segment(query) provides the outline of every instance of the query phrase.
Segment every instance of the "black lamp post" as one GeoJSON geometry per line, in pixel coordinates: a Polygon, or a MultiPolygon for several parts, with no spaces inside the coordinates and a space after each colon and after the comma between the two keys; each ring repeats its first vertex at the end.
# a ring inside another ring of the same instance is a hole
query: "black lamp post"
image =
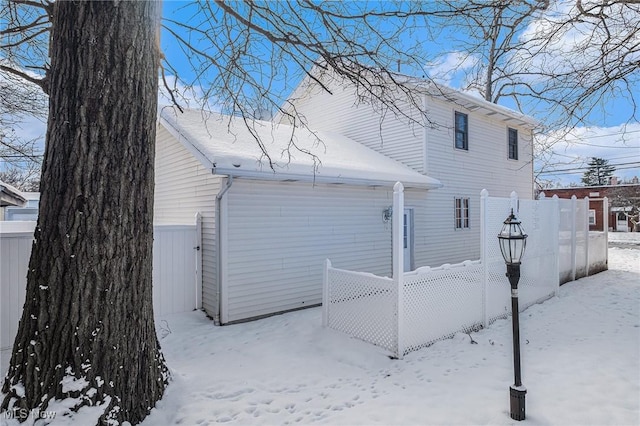
{"type": "Polygon", "coordinates": [[[504,223],[502,230],[498,236],[501,252],[507,267],[507,276],[511,286],[513,342],[514,368],[515,383],[510,388],[510,415],[512,419],[520,421],[525,419],[525,402],[526,388],[522,385],[521,376],[520,351],[519,322],[518,293],[518,284],[520,277],[520,268],[521,260],[525,250],[527,236],[523,231],[521,223],[515,216],[512,209],[511,213],[504,223]]]}

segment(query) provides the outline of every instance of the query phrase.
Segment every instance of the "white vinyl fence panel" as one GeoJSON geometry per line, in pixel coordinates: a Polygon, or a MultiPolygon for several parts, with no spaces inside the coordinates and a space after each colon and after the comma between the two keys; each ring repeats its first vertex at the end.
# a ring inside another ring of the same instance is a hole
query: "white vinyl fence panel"
{"type": "MultiPolygon", "coordinates": [[[[561,200],[557,198],[536,200],[518,200],[514,192],[511,199],[489,197],[484,190],[481,197],[481,259],[452,265],[447,264],[436,268],[425,267],[390,278],[332,268],[330,261],[326,262],[324,280],[323,321],[325,325],[386,349],[398,357],[461,331],[466,332],[488,326],[496,320],[511,315],[511,294],[509,282],[505,276],[506,267],[500,251],[497,236],[511,209],[515,211],[528,235],[527,246],[522,262],[519,286],[519,309],[523,310],[556,294],[560,283],[582,274],[606,269],[607,233],[588,234],[588,200],[561,200]]],[[[402,250],[401,244],[394,248],[394,256],[402,250]]],[[[393,211],[404,208],[394,201],[393,211]]]]}
{"type": "Polygon", "coordinates": [[[576,229],[575,240],[576,249],[575,262],[575,275],[574,279],[578,279],[588,275],[588,249],[589,235],[588,214],[589,206],[588,199],[583,200],[576,200],[576,208],[574,216],[576,229]]]}
{"type": "MultiPolygon", "coordinates": [[[[153,288],[154,313],[157,318],[173,313],[190,311],[199,307],[201,287],[196,280],[198,267],[196,247],[200,245],[195,225],[160,225],[154,227],[153,288]]],[[[0,350],[7,351],[13,344],[24,304],[26,288],[26,278],[36,222],[0,222],[0,350]]]]}
{"type": "Polygon", "coordinates": [[[197,308],[198,299],[200,299],[201,286],[196,284],[196,273],[197,267],[196,258],[198,243],[195,225],[161,225],[154,228],[153,267],[153,295],[154,313],[157,318],[169,314],[190,311],[197,308]]]}
{"type": "Polygon", "coordinates": [[[575,243],[576,224],[573,219],[575,214],[575,204],[574,200],[562,199],[558,199],[559,209],[559,280],[561,284],[575,279],[575,254],[576,256],[575,243]]]}
{"type": "Polygon", "coordinates": [[[10,349],[15,337],[25,298],[26,288],[26,277],[35,227],[35,222],[17,222],[0,222],[0,351],[10,349]]]}

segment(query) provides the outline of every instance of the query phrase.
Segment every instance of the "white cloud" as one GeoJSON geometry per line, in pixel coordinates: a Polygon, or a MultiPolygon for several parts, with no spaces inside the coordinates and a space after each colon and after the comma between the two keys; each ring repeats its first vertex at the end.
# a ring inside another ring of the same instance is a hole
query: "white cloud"
{"type": "Polygon", "coordinates": [[[568,135],[557,132],[539,138],[538,150],[536,162],[536,170],[542,170],[553,173],[545,173],[541,175],[542,179],[551,180],[562,186],[579,183],[587,163],[592,157],[603,158],[616,168],[615,175],[621,179],[630,179],[635,176],[640,177],[640,123],[633,123],[625,125],[610,127],[581,127],[573,129],[568,135]],[[551,147],[542,153],[540,148],[545,145],[551,147]]]}
{"type": "MultiPolygon", "coordinates": [[[[197,109],[200,108],[213,112],[221,112],[222,108],[215,100],[210,98],[202,87],[194,85],[190,86],[186,85],[175,76],[166,76],[166,83],[171,89],[176,100],[181,107],[197,109]]],[[[160,78],[159,83],[158,102],[159,106],[170,106],[174,104],[166,87],[162,79],[160,78]]]]}
{"type": "Polygon", "coordinates": [[[426,64],[425,69],[431,79],[439,83],[452,87],[461,87],[464,79],[470,70],[476,67],[480,63],[480,58],[463,51],[445,53],[436,60],[426,64]]]}
{"type": "MultiPolygon", "coordinates": [[[[575,70],[598,68],[604,55],[605,63],[614,64],[620,61],[632,62],[640,59],[640,51],[634,47],[640,43],[640,34],[637,30],[637,20],[638,6],[615,4],[602,6],[602,2],[582,1],[583,9],[594,14],[601,12],[606,15],[606,27],[600,18],[579,12],[576,0],[561,0],[551,3],[546,11],[530,23],[520,36],[521,42],[531,42],[530,49],[518,52],[518,56],[513,58],[515,66],[529,73],[570,73],[575,70]]],[[[594,73],[587,73],[577,76],[586,85],[591,80],[600,77],[594,73]]]]}

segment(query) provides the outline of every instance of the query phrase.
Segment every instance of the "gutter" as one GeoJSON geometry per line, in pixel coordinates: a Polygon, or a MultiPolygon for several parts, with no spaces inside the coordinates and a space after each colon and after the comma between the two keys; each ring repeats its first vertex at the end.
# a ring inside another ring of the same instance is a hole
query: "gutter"
{"type": "MultiPolygon", "coordinates": [[[[223,265],[222,258],[222,247],[221,212],[222,214],[221,202],[224,196],[229,190],[233,183],[234,176],[230,174],[227,178],[225,186],[222,188],[216,196],[215,222],[216,238],[216,270],[217,280],[216,287],[217,311],[214,317],[214,325],[220,325],[221,321],[220,322],[222,304],[221,297],[221,289],[223,277],[222,270],[223,265]]],[[[213,174],[217,174],[215,168],[212,170],[213,174]]]]}
{"type": "Polygon", "coordinates": [[[27,200],[22,195],[20,191],[14,187],[1,181],[0,182],[0,206],[15,206],[22,207],[26,204],[27,200]]]}
{"type": "Polygon", "coordinates": [[[350,177],[330,176],[317,175],[312,176],[304,174],[288,173],[270,173],[262,171],[254,171],[228,168],[214,167],[213,173],[219,175],[226,175],[258,180],[273,181],[293,181],[334,184],[344,184],[358,186],[372,186],[393,187],[397,181],[401,181],[406,188],[433,189],[441,188],[444,185],[438,180],[418,173],[421,177],[425,177],[431,180],[431,182],[421,182],[409,181],[400,177],[394,177],[390,176],[386,179],[348,178],[350,177]]]}

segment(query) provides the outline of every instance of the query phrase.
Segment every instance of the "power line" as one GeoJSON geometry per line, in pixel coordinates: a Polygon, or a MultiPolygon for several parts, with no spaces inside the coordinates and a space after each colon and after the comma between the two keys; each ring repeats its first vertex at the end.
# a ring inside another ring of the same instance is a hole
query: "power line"
{"type": "MultiPolygon", "coordinates": [[[[632,161],[634,162],[629,162],[613,164],[607,164],[607,166],[610,166],[616,168],[616,170],[621,169],[632,168],[635,166],[640,166],[640,162],[636,161],[632,161]],[[631,167],[617,167],[619,166],[633,166],[631,167]]],[[[575,171],[586,170],[590,169],[591,167],[587,165],[584,166],[576,167],[565,169],[559,169],[549,170],[549,172],[571,171],[575,171]]]]}
{"type": "MultiPolygon", "coordinates": [[[[586,161],[586,158],[578,155],[568,155],[556,152],[552,152],[549,158],[553,158],[554,156],[559,157],[564,157],[574,160],[570,162],[560,162],[560,161],[552,163],[553,162],[546,162],[545,165],[546,167],[561,166],[567,166],[577,164],[584,164],[584,161],[586,161]],[[583,163],[579,163],[580,160],[583,163]]],[[[628,155],[622,155],[624,156],[610,157],[605,158],[607,161],[623,159],[628,159],[631,157],[628,155]]],[[[538,160],[544,160],[541,156],[538,160]]]]}
{"type": "Polygon", "coordinates": [[[640,130],[633,130],[631,131],[623,131],[610,133],[599,135],[582,136],[572,135],[570,136],[578,139],[590,139],[608,137],[619,135],[626,135],[631,134],[640,133],[640,130]]]}
{"type": "MultiPolygon", "coordinates": [[[[565,174],[581,173],[587,170],[591,169],[591,167],[587,165],[588,166],[574,167],[567,169],[557,169],[545,171],[538,172],[538,174],[552,174],[556,173],[565,174]],[[562,172],[568,172],[566,173],[560,173],[562,172]]],[[[628,163],[608,164],[606,165],[613,167],[617,170],[624,170],[633,169],[640,166],[640,161],[633,161],[628,163]]]]}
{"type": "Polygon", "coordinates": [[[586,143],[576,141],[574,142],[569,142],[572,144],[598,148],[617,149],[633,149],[640,150],[640,147],[636,146],[620,146],[602,145],[598,145],[586,143]]]}
{"type": "MultiPolygon", "coordinates": [[[[590,168],[586,167],[585,168],[571,169],[559,170],[541,171],[536,174],[540,175],[545,174],[549,174],[553,175],[555,174],[559,175],[570,174],[581,174],[590,168]]],[[[623,167],[616,168],[615,172],[616,171],[634,169],[640,167],[640,162],[635,165],[631,165],[623,167]]]]}

